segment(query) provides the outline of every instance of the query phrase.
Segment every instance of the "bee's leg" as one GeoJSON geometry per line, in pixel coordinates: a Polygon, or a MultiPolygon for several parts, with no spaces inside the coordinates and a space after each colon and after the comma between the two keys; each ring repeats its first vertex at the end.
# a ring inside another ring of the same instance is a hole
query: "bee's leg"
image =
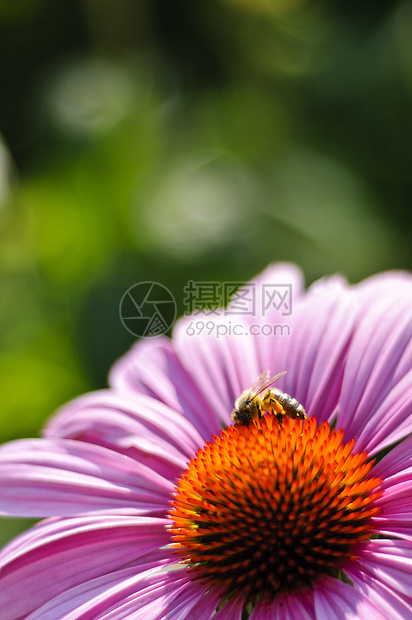
{"type": "Polygon", "coordinates": [[[258,416],[260,420],[262,417],[262,413],[260,404],[257,401],[256,406],[256,408],[258,412],[258,416]]]}
{"type": "Polygon", "coordinates": [[[264,399],[263,404],[264,410],[269,410],[271,411],[273,415],[277,416],[278,414],[282,414],[283,416],[284,411],[282,406],[279,401],[275,398],[271,396],[269,396],[264,399]]]}
{"type": "Polygon", "coordinates": [[[282,427],[283,423],[283,421],[284,415],[281,413],[276,413],[275,416],[278,422],[280,427],[282,427]]]}

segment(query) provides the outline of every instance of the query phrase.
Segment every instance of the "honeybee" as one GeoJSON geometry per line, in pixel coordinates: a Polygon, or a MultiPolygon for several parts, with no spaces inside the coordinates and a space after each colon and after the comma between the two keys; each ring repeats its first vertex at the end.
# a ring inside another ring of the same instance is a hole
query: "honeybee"
{"type": "Polygon", "coordinates": [[[251,421],[256,417],[261,418],[263,414],[270,411],[277,419],[281,425],[285,416],[294,419],[307,419],[304,407],[294,398],[289,395],[271,387],[276,381],[286,374],[286,370],[270,378],[270,371],[265,371],[253,383],[252,387],[242,392],[235,402],[234,408],[231,415],[232,420],[236,424],[248,426],[251,421]]]}

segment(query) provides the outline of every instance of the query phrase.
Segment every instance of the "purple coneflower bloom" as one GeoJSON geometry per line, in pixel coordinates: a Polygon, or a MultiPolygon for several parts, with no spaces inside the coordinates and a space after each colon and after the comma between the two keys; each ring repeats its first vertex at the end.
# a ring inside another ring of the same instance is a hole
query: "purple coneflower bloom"
{"type": "Polygon", "coordinates": [[[0,611],[2,620],[217,619],[343,619],[412,618],[412,276],[402,273],[381,274],[352,287],[338,276],[321,280],[303,292],[300,272],[292,265],[282,264],[271,266],[254,281],[255,314],[242,314],[239,296],[236,312],[185,317],[176,324],[172,341],[163,336],[140,342],[112,368],[110,388],[78,398],[54,415],[42,438],[12,442],[0,448],[0,514],[47,518],[6,546],[0,554],[0,611]],[[236,399],[264,371],[274,375],[287,370],[275,387],[301,402],[309,418],[304,421],[267,412],[246,424],[232,425],[231,414],[236,399]],[[292,291],[286,302],[280,291],[292,291]]]}

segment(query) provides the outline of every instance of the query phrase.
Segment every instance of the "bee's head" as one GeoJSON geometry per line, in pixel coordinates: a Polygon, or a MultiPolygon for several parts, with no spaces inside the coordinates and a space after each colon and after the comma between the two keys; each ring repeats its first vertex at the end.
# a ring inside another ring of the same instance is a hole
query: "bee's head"
{"type": "Polygon", "coordinates": [[[231,417],[232,421],[236,424],[238,424],[247,425],[249,421],[249,417],[244,413],[240,410],[235,408],[232,412],[231,417]]]}

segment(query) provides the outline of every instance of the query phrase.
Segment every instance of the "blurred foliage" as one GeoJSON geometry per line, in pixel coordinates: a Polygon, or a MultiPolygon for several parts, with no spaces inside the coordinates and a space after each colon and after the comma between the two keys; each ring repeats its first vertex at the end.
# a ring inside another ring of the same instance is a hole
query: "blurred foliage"
{"type": "Polygon", "coordinates": [[[412,8],[411,2],[353,1],[330,3],[307,0],[151,0],[99,0],[1,0],[0,5],[0,131],[3,137],[0,143],[0,335],[1,441],[38,434],[44,420],[61,404],[80,392],[105,386],[108,367],[134,341],[119,320],[118,308],[123,292],[139,281],[157,281],[168,287],[176,297],[179,313],[183,312],[183,288],[188,280],[246,281],[272,260],[293,260],[302,266],[309,282],[323,274],[341,270],[354,282],[382,268],[411,268],[412,8]]]}

